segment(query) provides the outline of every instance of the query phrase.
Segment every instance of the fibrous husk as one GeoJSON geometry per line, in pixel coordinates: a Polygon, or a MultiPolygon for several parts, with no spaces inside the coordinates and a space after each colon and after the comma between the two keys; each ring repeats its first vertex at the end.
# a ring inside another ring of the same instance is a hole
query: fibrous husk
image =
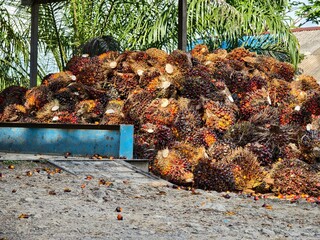
{"type": "Polygon", "coordinates": [[[212,145],[207,151],[207,153],[209,157],[212,161],[218,162],[230,155],[233,149],[235,148],[233,144],[226,142],[217,142],[217,143],[212,145]]]}
{"type": "Polygon", "coordinates": [[[71,59],[67,64],[66,68],[67,70],[72,72],[76,77],[76,81],[80,82],[86,85],[94,85],[105,81],[105,78],[104,69],[102,69],[103,61],[100,60],[98,56],[92,57],[86,56],[82,56],[80,57],[76,56],[71,59]]]}
{"type": "Polygon", "coordinates": [[[80,122],[85,123],[94,123],[99,122],[104,113],[104,107],[99,101],[95,100],[82,100],[84,101],[80,101],[75,107],[76,116],[78,117],[80,122]]]}
{"type": "Polygon", "coordinates": [[[51,121],[56,114],[58,112],[62,110],[62,109],[58,100],[56,99],[44,105],[36,114],[36,119],[41,122],[48,123],[46,122],[51,122],[51,121]]]}
{"type": "Polygon", "coordinates": [[[34,110],[37,111],[47,103],[48,103],[49,95],[49,91],[48,87],[42,85],[36,88],[33,88],[27,91],[25,97],[26,101],[25,102],[25,107],[30,110],[34,110]]]}
{"type": "Polygon", "coordinates": [[[273,106],[277,106],[284,103],[286,104],[290,104],[294,102],[295,98],[294,100],[293,94],[292,96],[290,92],[291,88],[290,83],[284,80],[274,79],[268,83],[268,94],[270,98],[271,103],[273,106]]]}
{"type": "Polygon", "coordinates": [[[198,165],[199,160],[205,157],[205,149],[201,147],[197,148],[191,145],[184,143],[176,143],[171,149],[167,148],[163,150],[158,151],[157,155],[152,166],[152,170],[160,175],[164,178],[172,182],[180,184],[180,183],[189,184],[193,182],[193,171],[196,165],[198,165]]]}
{"type": "Polygon", "coordinates": [[[149,48],[151,49],[146,50],[146,52],[150,57],[148,63],[154,67],[158,68],[162,73],[166,70],[164,70],[166,62],[167,62],[168,55],[169,54],[164,51],[159,49],[153,48],[149,48]]]}
{"type": "Polygon", "coordinates": [[[102,119],[101,124],[110,125],[118,125],[124,122],[124,115],[122,111],[123,110],[124,102],[123,100],[115,100],[117,99],[109,101],[105,109],[104,114],[102,119]]]}
{"type": "Polygon", "coordinates": [[[154,98],[153,94],[146,90],[139,88],[138,88],[133,91],[132,91],[125,102],[124,109],[123,109],[125,116],[126,119],[134,124],[141,124],[140,120],[146,108],[147,108],[154,98]]]}
{"type": "Polygon", "coordinates": [[[179,106],[177,100],[173,99],[162,98],[160,99],[156,99],[151,102],[146,108],[141,117],[141,122],[148,122],[159,125],[173,125],[177,117],[177,115],[179,110],[179,106]]]}
{"type": "Polygon", "coordinates": [[[236,118],[235,114],[232,110],[231,108],[226,107],[219,102],[216,102],[208,100],[210,101],[205,101],[203,106],[204,110],[204,114],[203,118],[206,127],[213,129],[217,131],[223,132],[229,129],[235,122],[236,118]]]}
{"type": "Polygon", "coordinates": [[[196,102],[193,101],[186,98],[179,98],[178,101],[178,112],[173,125],[173,129],[175,132],[176,137],[179,139],[189,139],[193,137],[194,137],[194,133],[197,132],[197,129],[202,127],[203,126],[203,122],[200,115],[199,110],[196,109],[200,107],[201,106],[195,106],[196,102]]]}
{"type": "Polygon", "coordinates": [[[259,162],[256,156],[250,151],[246,148],[241,148],[241,147],[232,151],[231,154],[224,158],[223,161],[234,166],[232,169],[235,181],[235,186],[237,190],[242,190],[247,189],[253,187],[255,183],[260,181],[262,177],[262,173],[259,162]]]}
{"type": "Polygon", "coordinates": [[[196,45],[191,51],[192,58],[193,57],[197,59],[202,62],[204,62],[206,60],[206,56],[209,54],[209,50],[207,46],[205,45],[204,45],[198,44],[200,45],[196,45]]]}
{"type": "Polygon", "coordinates": [[[184,97],[191,99],[199,99],[202,97],[213,100],[219,101],[223,101],[227,98],[225,92],[222,91],[226,89],[226,85],[222,82],[219,82],[214,79],[213,76],[207,68],[203,66],[198,66],[193,68],[189,71],[185,80],[182,84],[181,95],[184,97]]]}
{"type": "Polygon", "coordinates": [[[255,127],[253,123],[249,121],[243,121],[236,123],[230,127],[226,133],[225,132],[224,139],[228,141],[228,142],[232,142],[238,146],[244,146],[248,143],[251,143],[253,140],[254,133],[255,127]]]}
{"type": "Polygon", "coordinates": [[[76,82],[77,79],[75,75],[73,75],[73,73],[69,71],[64,71],[66,72],[61,72],[47,75],[44,79],[43,79],[41,84],[47,86],[51,92],[55,92],[62,88],[66,87],[71,83],[76,82]]]}
{"type": "Polygon", "coordinates": [[[303,194],[308,194],[312,196],[316,196],[316,197],[320,195],[320,177],[317,173],[315,169],[314,169],[308,164],[300,160],[296,159],[284,159],[275,164],[272,170],[272,176],[274,180],[274,185],[273,190],[275,193],[290,194],[300,195],[303,194]]]}
{"type": "Polygon", "coordinates": [[[208,159],[201,159],[196,167],[194,171],[194,180],[196,188],[201,188],[207,190],[214,190],[219,192],[226,191],[233,191],[236,189],[235,178],[232,171],[233,167],[231,164],[221,163],[222,162],[217,163],[208,159]]]}
{"type": "Polygon", "coordinates": [[[17,86],[10,86],[1,92],[0,93],[0,113],[2,113],[6,107],[12,104],[24,105],[25,97],[27,90],[26,88],[17,86]]]}
{"type": "Polygon", "coordinates": [[[247,120],[249,117],[262,111],[267,108],[267,107],[272,105],[272,102],[268,92],[264,89],[261,89],[250,93],[243,98],[240,103],[240,108],[241,116],[243,120],[247,120]]]}
{"type": "Polygon", "coordinates": [[[6,106],[3,112],[4,113],[0,113],[0,121],[3,122],[13,122],[20,121],[25,117],[27,116],[27,112],[26,108],[22,105],[16,104],[11,104],[7,106],[6,106]]]}

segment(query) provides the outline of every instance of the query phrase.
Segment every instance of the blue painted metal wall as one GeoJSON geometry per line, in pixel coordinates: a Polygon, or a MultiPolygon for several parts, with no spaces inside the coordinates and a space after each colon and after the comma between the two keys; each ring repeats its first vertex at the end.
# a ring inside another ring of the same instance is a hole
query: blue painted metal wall
{"type": "Polygon", "coordinates": [[[95,126],[83,129],[74,127],[70,128],[55,125],[55,126],[46,127],[45,125],[29,127],[25,127],[22,125],[16,126],[0,126],[0,151],[5,152],[47,154],[53,154],[60,155],[69,152],[76,156],[88,156],[96,154],[107,156],[112,156],[116,158],[122,157],[120,158],[132,159],[133,155],[133,125],[122,125],[110,128],[98,126],[96,129],[95,126]]]}

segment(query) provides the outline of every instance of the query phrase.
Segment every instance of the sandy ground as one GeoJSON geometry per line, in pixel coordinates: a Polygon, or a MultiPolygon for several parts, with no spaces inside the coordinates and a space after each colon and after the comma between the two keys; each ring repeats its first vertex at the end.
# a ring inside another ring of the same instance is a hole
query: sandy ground
{"type": "Polygon", "coordinates": [[[262,197],[257,200],[252,196],[229,193],[230,198],[226,198],[226,193],[220,193],[200,190],[190,191],[175,189],[162,182],[154,180],[137,182],[113,178],[102,180],[94,175],[88,179],[85,175],[75,176],[66,172],[54,173],[55,167],[44,163],[26,162],[0,162],[0,239],[29,239],[136,239],[282,239],[320,239],[320,203],[311,203],[301,199],[293,203],[289,201],[262,197]],[[15,165],[15,169],[8,169],[11,164],[15,165]],[[122,212],[116,212],[117,207],[122,212]],[[123,219],[118,221],[121,215],[123,219]]]}

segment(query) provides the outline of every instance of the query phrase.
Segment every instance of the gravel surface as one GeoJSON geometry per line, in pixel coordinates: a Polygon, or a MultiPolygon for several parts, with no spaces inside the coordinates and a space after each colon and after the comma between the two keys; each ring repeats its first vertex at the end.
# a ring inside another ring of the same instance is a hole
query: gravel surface
{"type": "Polygon", "coordinates": [[[166,182],[154,180],[136,181],[118,179],[113,177],[101,179],[97,173],[88,177],[84,175],[75,176],[65,172],[60,172],[50,165],[38,162],[0,162],[0,239],[42,239],[161,239],[320,239],[320,212],[318,203],[311,203],[303,199],[293,202],[260,196],[258,200],[253,196],[231,193],[221,193],[200,190],[190,191],[170,187],[166,182]],[[9,169],[9,165],[14,165],[15,169],[9,169]]]}

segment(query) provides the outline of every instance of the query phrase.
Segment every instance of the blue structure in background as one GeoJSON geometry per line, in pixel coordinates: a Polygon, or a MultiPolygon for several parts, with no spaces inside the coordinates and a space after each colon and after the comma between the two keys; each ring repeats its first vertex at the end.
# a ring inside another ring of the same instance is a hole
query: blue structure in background
{"type": "Polygon", "coordinates": [[[133,159],[133,138],[134,130],[133,125],[100,126],[92,125],[79,125],[39,124],[25,125],[27,124],[0,124],[0,152],[17,153],[50,154],[57,155],[63,155],[68,152],[75,156],[91,156],[95,154],[98,154],[102,156],[111,156],[115,158],[133,159]]]}
{"type": "MultiPolygon", "coordinates": [[[[243,47],[253,49],[261,49],[263,50],[266,46],[271,44],[275,44],[278,42],[276,38],[272,37],[272,35],[268,34],[263,34],[265,35],[253,36],[244,36],[240,39],[239,39],[236,47],[243,47]]],[[[198,39],[197,41],[188,46],[188,51],[192,50],[196,45],[200,44],[204,44],[204,40],[202,39],[198,39]]],[[[223,41],[220,47],[220,48],[225,49],[229,49],[231,48],[231,44],[227,41],[223,41]]]]}

